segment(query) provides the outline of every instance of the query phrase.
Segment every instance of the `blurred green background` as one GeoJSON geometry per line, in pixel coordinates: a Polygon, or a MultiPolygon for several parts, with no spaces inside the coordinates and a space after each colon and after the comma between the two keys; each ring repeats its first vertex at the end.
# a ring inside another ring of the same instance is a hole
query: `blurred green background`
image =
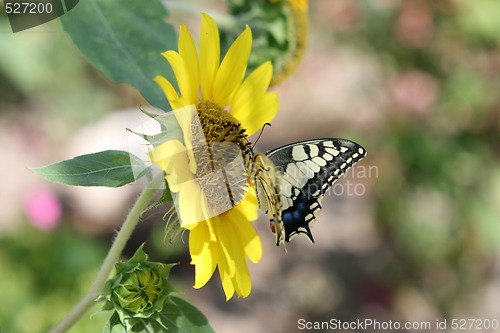
{"type": "MultiPolygon", "coordinates": [[[[148,214],[131,239],[125,254],[132,254],[144,240],[153,260],[181,263],[171,271],[172,281],[182,295],[198,306],[218,332],[295,332],[299,318],[311,321],[370,319],[436,323],[436,319],[475,318],[500,320],[500,50],[500,2],[493,0],[405,0],[314,0],[310,5],[311,24],[308,49],[299,69],[277,88],[282,107],[271,128],[266,129],[256,149],[263,151],[298,140],[323,137],[344,137],[357,141],[368,150],[368,156],[323,199],[323,211],[312,230],[317,244],[310,244],[306,237],[297,237],[285,247],[276,247],[264,215],[255,223],[265,248],[262,262],[250,266],[254,287],[250,297],[225,302],[218,277],[201,290],[191,289],[194,279],[185,242],[164,239],[163,207],[148,214]]],[[[117,189],[73,188],[48,183],[31,174],[28,169],[75,156],[111,148],[127,149],[127,128],[144,121],[138,106],[147,104],[132,87],[110,82],[83,59],[56,21],[13,35],[4,16],[0,16],[0,295],[0,332],[43,332],[56,323],[87,290],[138,188],[132,185],[117,189]]],[[[99,332],[108,314],[102,313],[93,315],[95,308],[69,332],[99,332]]],[[[197,31],[199,17],[186,19],[190,27],[197,31]]]]}

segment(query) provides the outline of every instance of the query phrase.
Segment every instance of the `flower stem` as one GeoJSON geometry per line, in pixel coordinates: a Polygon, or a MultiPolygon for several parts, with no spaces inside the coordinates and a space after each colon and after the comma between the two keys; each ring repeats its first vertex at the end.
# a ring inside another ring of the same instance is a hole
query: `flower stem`
{"type": "Polygon", "coordinates": [[[157,191],[154,187],[146,187],[137,199],[125,220],[112,245],[92,285],[87,293],[72,309],[49,333],[60,333],[64,332],[80,319],[81,316],[85,313],[93,306],[96,299],[100,294],[103,287],[111,271],[121,255],[122,251],[131,235],[141,216],[151,199],[157,191]]]}

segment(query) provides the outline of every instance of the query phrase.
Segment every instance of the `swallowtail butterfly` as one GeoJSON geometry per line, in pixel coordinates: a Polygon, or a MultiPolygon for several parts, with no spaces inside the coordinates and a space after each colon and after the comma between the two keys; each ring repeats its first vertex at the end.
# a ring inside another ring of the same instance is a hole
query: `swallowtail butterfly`
{"type": "Polygon", "coordinates": [[[260,207],[269,217],[272,231],[276,234],[276,245],[284,241],[288,242],[295,236],[301,233],[305,233],[314,244],[314,240],[310,228],[318,215],[321,208],[321,201],[325,194],[332,186],[335,181],[357,162],[366,156],[366,150],[358,144],[349,140],[337,138],[327,138],[299,142],[291,144],[269,151],[267,154],[248,152],[247,171],[255,186],[260,207]]]}

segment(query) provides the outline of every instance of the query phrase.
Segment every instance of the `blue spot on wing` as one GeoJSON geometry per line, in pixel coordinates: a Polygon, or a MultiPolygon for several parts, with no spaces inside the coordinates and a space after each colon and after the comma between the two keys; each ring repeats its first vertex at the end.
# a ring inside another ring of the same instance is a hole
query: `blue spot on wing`
{"type": "Polygon", "coordinates": [[[285,241],[288,242],[290,238],[296,235],[301,233],[305,233],[310,239],[314,243],[313,237],[309,227],[309,222],[311,221],[306,221],[305,217],[311,213],[310,205],[317,199],[313,198],[310,198],[306,192],[302,191],[298,197],[294,201],[292,206],[283,211],[282,218],[284,226],[285,232],[285,241]]]}
{"type": "Polygon", "coordinates": [[[307,208],[307,206],[305,202],[303,201],[299,201],[297,204],[297,210],[300,212],[304,212],[307,208]]]}

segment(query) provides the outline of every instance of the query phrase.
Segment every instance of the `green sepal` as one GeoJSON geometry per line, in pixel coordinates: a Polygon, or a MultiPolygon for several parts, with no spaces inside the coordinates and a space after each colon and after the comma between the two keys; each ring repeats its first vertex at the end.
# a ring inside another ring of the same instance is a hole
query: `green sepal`
{"type": "Polygon", "coordinates": [[[173,112],[169,112],[160,115],[147,112],[147,111],[141,108],[142,112],[159,123],[160,127],[160,133],[149,135],[137,132],[127,128],[128,131],[142,138],[150,143],[155,147],[161,144],[170,140],[178,140],[183,142],[183,132],[173,112]]]}
{"type": "Polygon", "coordinates": [[[175,211],[175,205],[172,206],[165,214],[163,218],[166,222],[165,231],[165,235],[164,240],[168,239],[172,243],[176,239],[182,236],[187,229],[181,227],[180,221],[175,211]]]}
{"type": "Polygon", "coordinates": [[[155,147],[162,143],[166,142],[168,139],[169,135],[168,131],[162,131],[159,133],[153,135],[149,135],[137,132],[127,128],[126,130],[142,138],[150,143],[155,147]]]}
{"type": "Polygon", "coordinates": [[[144,175],[148,168],[141,159],[125,151],[113,150],[108,150],[100,152],[78,156],[74,158],[38,168],[30,168],[32,172],[45,179],[54,182],[68,185],[89,186],[119,187],[132,182],[144,175]]]}
{"type": "Polygon", "coordinates": [[[141,244],[134,254],[127,262],[128,263],[138,262],[138,263],[142,262],[147,261],[148,257],[149,256],[145,253],[144,248],[145,243],[141,244]]]}
{"type": "Polygon", "coordinates": [[[150,205],[143,211],[146,212],[152,209],[156,208],[165,203],[170,202],[173,200],[171,192],[168,186],[168,184],[165,180],[165,190],[163,190],[161,197],[150,205]]]}

